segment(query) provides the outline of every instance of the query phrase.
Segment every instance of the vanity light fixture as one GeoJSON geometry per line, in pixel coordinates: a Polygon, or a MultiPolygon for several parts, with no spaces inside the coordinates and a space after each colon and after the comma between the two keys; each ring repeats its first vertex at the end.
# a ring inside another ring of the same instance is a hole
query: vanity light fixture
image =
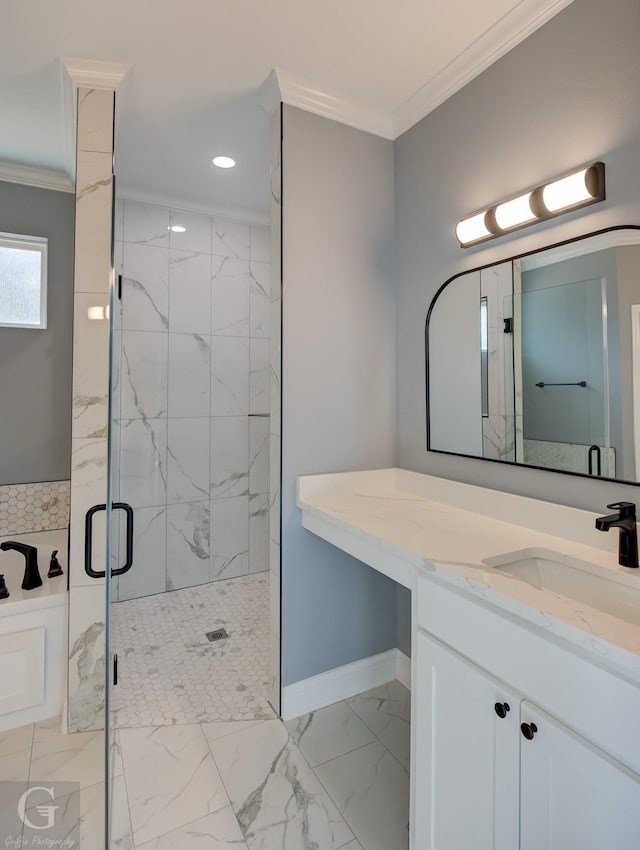
{"type": "Polygon", "coordinates": [[[212,161],[214,165],[220,168],[227,169],[234,167],[236,163],[234,159],[228,156],[219,155],[214,157],[212,161]]]}
{"type": "Polygon", "coordinates": [[[555,216],[605,200],[605,168],[603,162],[597,162],[501,203],[459,222],[456,228],[456,235],[461,247],[467,247],[555,216]]]}

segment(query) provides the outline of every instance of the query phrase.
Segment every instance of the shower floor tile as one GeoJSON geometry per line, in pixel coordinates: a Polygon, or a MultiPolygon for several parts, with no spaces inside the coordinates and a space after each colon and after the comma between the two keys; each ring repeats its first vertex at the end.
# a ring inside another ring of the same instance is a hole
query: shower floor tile
{"type": "Polygon", "coordinates": [[[268,574],[265,572],[112,604],[112,647],[118,654],[118,685],[112,689],[112,704],[116,724],[121,727],[152,726],[273,718],[274,714],[267,700],[268,670],[268,574]],[[230,637],[218,642],[210,643],[205,634],[219,628],[225,628],[230,637]]]}

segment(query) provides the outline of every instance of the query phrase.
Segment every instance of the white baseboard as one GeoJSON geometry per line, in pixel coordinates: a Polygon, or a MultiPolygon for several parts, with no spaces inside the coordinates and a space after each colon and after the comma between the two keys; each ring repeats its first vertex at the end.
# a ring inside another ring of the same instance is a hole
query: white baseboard
{"type": "Polygon", "coordinates": [[[411,660],[397,648],[322,673],[297,682],[282,688],[281,715],[284,721],[317,710],[326,706],[355,696],[365,691],[396,679],[410,689],[411,679],[411,660]]]}

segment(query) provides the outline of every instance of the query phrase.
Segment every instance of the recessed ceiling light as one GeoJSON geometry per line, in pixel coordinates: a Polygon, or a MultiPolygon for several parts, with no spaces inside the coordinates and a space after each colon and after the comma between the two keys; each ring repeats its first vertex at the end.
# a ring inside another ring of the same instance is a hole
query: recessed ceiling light
{"type": "Polygon", "coordinates": [[[169,230],[176,233],[182,233],[186,231],[186,227],[179,225],[173,225],[167,228],[169,230]]]}
{"type": "Polygon", "coordinates": [[[234,167],[236,163],[235,160],[230,157],[226,156],[215,156],[212,161],[217,167],[226,169],[234,167]]]}

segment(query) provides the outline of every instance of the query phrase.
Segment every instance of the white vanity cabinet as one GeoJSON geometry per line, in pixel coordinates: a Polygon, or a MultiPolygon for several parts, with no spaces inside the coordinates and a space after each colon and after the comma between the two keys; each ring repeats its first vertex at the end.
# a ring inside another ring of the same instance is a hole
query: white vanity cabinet
{"type": "Polygon", "coordinates": [[[519,773],[518,763],[519,697],[433,638],[420,631],[417,638],[418,669],[416,703],[420,715],[416,727],[416,751],[418,755],[413,764],[418,794],[416,801],[416,834],[423,837],[416,847],[432,850],[512,850],[518,846],[519,825],[518,820],[519,773]],[[496,705],[504,716],[497,716],[496,705]]]}
{"type": "MultiPolygon", "coordinates": [[[[534,638],[519,627],[459,595],[424,579],[419,584],[418,631],[415,643],[415,708],[417,717],[414,748],[415,806],[414,848],[424,850],[636,850],[640,847],[640,778],[634,752],[637,722],[629,723],[628,705],[624,704],[626,682],[612,675],[604,696],[612,700],[603,714],[603,694],[592,691],[593,682],[584,680],[582,668],[569,654],[540,637],[534,638]],[[610,751],[624,752],[625,735],[629,743],[625,764],[601,748],[610,736],[610,751]],[[584,711],[572,723],[571,700],[577,699],[584,711]],[[586,736],[575,731],[574,725],[591,733],[586,736]],[[602,730],[603,720],[613,733],[602,730]],[[493,638],[487,631],[490,616],[493,638]],[[424,629],[434,629],[437,637],[424,629]]],[[[629,693],[637,709],[637,687],[629,693]]]]}

